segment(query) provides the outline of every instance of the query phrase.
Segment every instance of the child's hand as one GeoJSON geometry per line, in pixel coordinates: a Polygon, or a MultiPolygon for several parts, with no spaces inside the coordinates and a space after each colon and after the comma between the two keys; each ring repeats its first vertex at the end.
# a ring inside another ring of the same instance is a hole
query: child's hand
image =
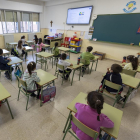
{"type": "Polygon", "coordinates": [[[9,59],[8,57],[7,60],[11,61],[10,57],[9,59]]]}
{"type": "Polygon", "coordinates": [[[107,68],[107,72],[110,72],[110,70],[111,69],[107,68]]]}
{"type": "Polygon", "coordinates": [[[69,65],[72,66],[73,66],[73,64],[69,65]]]}

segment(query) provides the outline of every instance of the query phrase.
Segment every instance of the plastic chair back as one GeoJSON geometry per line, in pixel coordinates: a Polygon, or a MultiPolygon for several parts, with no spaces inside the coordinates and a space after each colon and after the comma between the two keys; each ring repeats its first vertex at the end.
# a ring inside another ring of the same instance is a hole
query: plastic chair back
{"type": "Polygon", "coordinates": [[[63,66],[59,64],[57,64],[57,67],[62,70],[64,70],[64,66],[63,66]]]}
{"type": "Polygon", "coordinates": [[[120,90],[122,86],[111,82],[107,80],[104,80],[104,85],[105,85],[111,88],[119,91],[120,90]]]}
{"type": "Polygon", "coordinates": [[[26,82],[22,80],[18,77],[17,77],[19,82],[22,86],[27,87],[27,86],[26,82]]]}
{"type": "Polygon", "coordinates": [[[138,71],[132,70],[123,69],[121,73],[122,73],[135,77],[135,76],[137,72],[138,71]]]}
{"type": "Polygon", "coordinates": [[[74,124],[83,132],[89,136],[93,138],[95,139],[93,140],[96,140],[99,134],[99,133],[93,130],[82,123],[73,115],[71,113],[71,119],[74,124]]]}

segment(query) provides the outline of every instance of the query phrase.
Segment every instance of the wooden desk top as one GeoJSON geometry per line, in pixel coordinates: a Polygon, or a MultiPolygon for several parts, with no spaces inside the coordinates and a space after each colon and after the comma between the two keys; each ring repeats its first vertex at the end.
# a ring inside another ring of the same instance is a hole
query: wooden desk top
{"type": "MultiPolygon", "coordinates": [[[[114,128],[104,128],[102,127],[101,129],[116,139],[117,139],[119,131],[120,125],[121,125],[121,121],[123,113],[120,109],[119,111],[118,109],[111,106],[105,103],[104,102],[103,110],[101,112],[109,117],[114,123],[114,128]]],[[[79,93],[77,97],[69,104],[67,108],[71,111],[75,113],[77,112],[76,107],[75,109],[75,104],[78,103],[88,104],[87,103],[86,99],[87,95],[87,94],[80,92],[82,93],[79,93]]]]}
{"type": "Polygon", "coordinates": [[[76,69],[84,65],[82,64],[81,62],[78,66],[77,63],[78,62],[74,61],[67,59],[66,61],[74,65],[69,67],[72,69],[76,69]]]}
{"type": "Polygon", "coordinates": [[[57,79],[57,77],[41,69],[37,69],[39,70],[36,70],[38,77],[40,78],[40,82],[36,83],[41,86],[42,86],[49,83],[50,82],[56,79],[57,79]]]}
{"type": "Polygon", "coordinates": [[[8,91],[4,88],[4,87],[0,82],[0,101],[1,101],[10,97],[11,97],[11,96],[8,91]]]}
{"type": "Polygon", "coordinates": [[[25,46],[25,48],[28,52],[28,50],[33,50],[33,48],[28,46],[25,46]]]}
{"type": "Polygon", "coordinates": [[[33,41],[29,41],[31,40],[25,42],[29,43],[33,43],[33,41]]]}
{"type": "Polygon", "coordinates": [[[40,53],[36,53],[36,54],[41,56],[45,58],[50,57],[52,57],[54,54],[49,53],[45,52],[38,52],[40,53]]]}
{"type": "Polygon", "coordinates": [[[10,52],[5,49],[3,49],[3,54],[9,54],[10,52]]]}
{"type": "Polygon", "coordinates": [[[8,65],[19,64],[17,63],[22,63],[23,61],[17,57],[10,57],[11,60],[13,60],[9,62],[8,65]]]}
{"type": "Polygon", "coordinates": [[[17,45],[19,43],[15,42],[12,42],[8,44],[12,45],[17,45]]]}
{"type": "Polygon", "coordinates": [[[59,50],[66,51],[70,51],[70,49],[68,48],[62,47],[58,47],[59,50]]]}

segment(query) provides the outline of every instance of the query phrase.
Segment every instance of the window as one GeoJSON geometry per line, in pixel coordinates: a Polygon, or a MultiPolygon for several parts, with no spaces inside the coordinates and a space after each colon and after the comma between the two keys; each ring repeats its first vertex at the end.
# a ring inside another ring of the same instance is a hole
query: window
{"type": "Polygon", "coordinates": [[[0,11],[0,34],[5,33],[10,33],[27,32],[39,32],[40,29],[39,14],[37,13],[19,12],[15,11],[1,10],[0,11]]]}

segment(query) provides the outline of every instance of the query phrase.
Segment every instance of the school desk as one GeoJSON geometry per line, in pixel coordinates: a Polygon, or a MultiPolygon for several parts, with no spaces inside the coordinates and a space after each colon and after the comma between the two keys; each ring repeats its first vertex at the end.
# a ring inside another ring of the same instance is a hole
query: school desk
{"type": "Polygon", "coordinates": [[[35,43],[32,41],[25,41],[29,44],[27,45],[31,45],[35,43]]]}
{"type": "Polygon", "coordinates": [[[96,57],[92,60],[89,61],[93,63],[92,64],[90,72],[91,74],[93,66],[94,62],[96,62],[95,72],[96,71],[98,63],[99,56],[94,56],[96,57]]]}
{"type": "MultiPolygon", "coordinates": [[[[45,72],[46,70],[47,59],[49,58],[52,58],[52,69],[53,67],[53,54],[45,52],[38,52],[40,53],[36,53],[36,63],[39,61],[40,63],[40,60],[38,60],[37,61],[37,56],[41,57],[41,67],[42,69],[42,61],[45,62],[45,72]]],[[[47,67],[48,67],[48,66],[47,65],[47,67]]]]}
{"type": "Polygon", "coordinates": [[[32,51],[32,56],[34,60],[33,53],[33,48],[28,46],[25,46],[25,49],[27,50],[25,50],[27,53],[31,51],[32,51]]]}
{"type": "Polygon", "coordinates": [[[19,43],[16,42],[13,42],[9,43],[9,45],[13,47],[19,43]]]}
{"type": "Polygon", "coordinates": [[[8,106],[8,108],[10,112],[12,119],[14,119],[10,106],[8,100],[9,96],[10,98],[11,96],[8,91],[4,88],[2,84],[0,82],[0,99],[1,103],[5,103],[6,102],[8,106]]]}
{"type": "Polygon", "coordinates": [[[9,57],[10,52],[5,49],[3,49],[3,52],[4,58],[7,54],[9,57]]]}
{"type": "MultiPolygon", "coordinates": [[[[121,123],[121,121],[123,113],[122,111],[109,105],[105,103],[104,102],[103,108],[104,109],[100,112],[108,116],[114,123],[114,127],[112,128],[107,128],[101,127],[101,130],[105,131],[108,135],[109,133],[110,138],[109,136],[108,140],[112,137],[114,137],[116,139],[118,138],[119,130],[121,123]]],[[[71,114],[71,112],[76,113],[77,111],[75,107],[76,102],[77,103],[80,103],[87,104],[87,99],[86,101],[87,94],[80,92],[76,98],[68,105],[67,109],[71,110],[70,111],[71,114]]],[[[67,125],[69,121],[69,119],[70,113],[69,115],[65,125],[63,132],[65,132],[67,125]]]]}
{"type": "Polygon", "coordinates": [[[80,70],[79,73],[79,82],[80,80],[81,73],[81,69],[83,65],[81,62],[78,66],[76,61],[73,61],[69,59],[66,60],[66,61],[74,65],[69,67],[70,68],[74,71],[73,72],[72,78],[71,85],[72,86],[74,76],[75,72],[75,71],[79,69],[80,70]]]}
{"type": "Polygon", "coordinates": [[[17,57],[10,57],[11,61],[7,64],[10,66],[10,72],[11,82],[12,80],[12,67],[16,67],[19,63],[21,65],[22,71],[23,73],[23,68],[22,63],[23,61],[17,57]],[[15,66],[12,66],[13,65],[15,66]]]}
{"type": "Polygon", "coordinates": [[[53,85],[55,85],[55,81],[53,80],[57,79],[57,77],[41,69],[37,69],[39,70],[36,70],[37,74],[40,79],[40,82],[36,83],[40,86],[41,86],[41,95],[40,106],[42,106],[42,99],[43,95],[42,97],[43,91],[43,87],[45,87],[53,83],[53,85]]]}
{"type": "Polygon", "coordinates": [[[62,51],[66,53],[69,53],[69,60],[70,58],[70,49],[68,48],[63,47],[59,47],[57,48],[61,51],[60,52],[62,51]]]}

